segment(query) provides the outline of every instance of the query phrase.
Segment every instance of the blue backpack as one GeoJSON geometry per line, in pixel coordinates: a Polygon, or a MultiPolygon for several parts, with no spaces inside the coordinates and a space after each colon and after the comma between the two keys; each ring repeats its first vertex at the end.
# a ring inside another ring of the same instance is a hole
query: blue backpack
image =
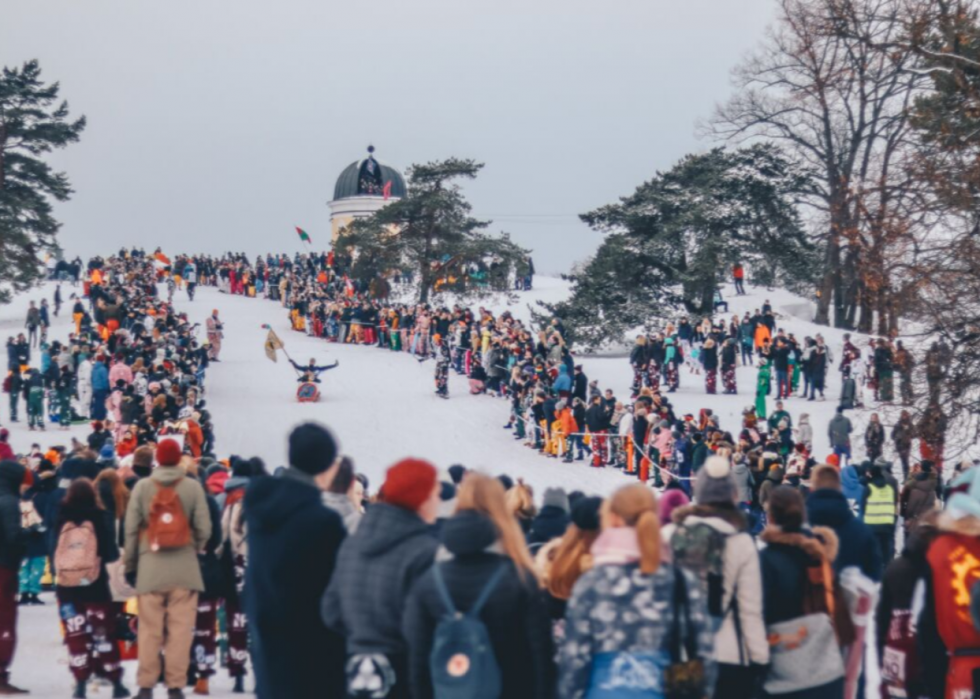
{"type": "Polygon", "coordinates": [[[502,565],[493,573],[471,609],[464,614],[456,609],[449,594],[439,564],[433,566],[435,586],[447,611],[435,629],[433,649],[430,655],[430,670],[435,699],[499,699],[502,690],[500,669],[496,660],[486,627],[479,617],[480,612],[506,571],[506,566],[502,565]]]}

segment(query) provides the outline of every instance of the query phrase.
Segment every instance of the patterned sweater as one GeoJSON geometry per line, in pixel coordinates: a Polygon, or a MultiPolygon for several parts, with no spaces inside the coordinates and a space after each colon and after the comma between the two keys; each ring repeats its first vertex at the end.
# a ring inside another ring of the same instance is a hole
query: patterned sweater
{"type": "MultiPolygon", "coordinates": [[[[594,659],[600,654],[611,653],[646,655],[667,651],[673,622],[673,598],[675,579],[675,567],[663,563],[653,575],[640,573],[638,563],[609,565],[599,565],[581,577],[574,588],[566,614],[565,638],[560,648],[559,659],[560,670],[559,695],[562,699],[578,699],[585,696],[589,688],[594,659]]],[[[686,584],[691,627],[687,632],[695,635],[700,658],[704,661],[706,680],[705,696],[712,696],[715,670],[712,654],[713,634],[707,614],[706,602],[694,577],[683,573],[686,584]]],[[[637,679],[624,672],[617,680],[629,684],[637,679]]]]}

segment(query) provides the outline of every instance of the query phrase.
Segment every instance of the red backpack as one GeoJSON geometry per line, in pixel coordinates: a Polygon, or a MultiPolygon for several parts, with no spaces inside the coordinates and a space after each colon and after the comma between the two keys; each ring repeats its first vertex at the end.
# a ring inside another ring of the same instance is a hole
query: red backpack
{"type": "Polygon", "coordinates": [[[177,549],[185,547],[191,544],[191,532],[189,522],[177,492],[177,487],[182,479],[179,479],[169,486],[154,481],[157,490],[150,504],[149,523],[146,532],[151,552],[177,549]]]}

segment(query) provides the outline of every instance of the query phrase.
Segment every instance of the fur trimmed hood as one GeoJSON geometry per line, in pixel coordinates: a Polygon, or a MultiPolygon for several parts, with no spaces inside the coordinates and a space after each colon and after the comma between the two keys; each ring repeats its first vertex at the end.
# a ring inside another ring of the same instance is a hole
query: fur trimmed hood
{"type": "Polygon", "coordinates": [[[937,520],[937,528],[940,533],[944,533],[957,534],[972,537],[980,537],[980,518],[972,515],[967,515],[957,518],[954,517],[947,511],[940,514],[937,520]]]}
{"type": "Polygon", "coordinates": [[[818,559],[826,559],[830,564],[836,559],[839,547],[839,541],[835,532],[831,528],[816,526],[810,530],[811,536],[806,533],[788,533],[784,532],[774,525],[770,525],[761,533],[760,538],[768,544],[780,544],[800,548],[813,558],[818,559]]]}

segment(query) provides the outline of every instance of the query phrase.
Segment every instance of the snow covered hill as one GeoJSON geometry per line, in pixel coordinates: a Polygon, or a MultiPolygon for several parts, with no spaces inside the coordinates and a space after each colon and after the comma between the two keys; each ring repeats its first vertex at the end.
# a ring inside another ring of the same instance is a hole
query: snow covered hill
{"type": "MultiPolygon", "coordinates": [[[[503,430],[510,409],[507,400],[469,395],[465,379],[452,375],[448,402],[433,395],[433,363],[419,363],[409,355],[370,347],[331,344],[291,331],[286,311],[276,302],[223,294],[212,288],[200,288],[194,303],[178,292],[175,305],[201,324],[213,309],[218,309],[226,327],[222,360],[208,371],[206,399],[215,421],[218,455],[262,456],[271,469],[285,462],[287,434],[294,425],[307,419],[326,423],[339,437],[342,449],[377,486],[387,467],[406,454],[427,458],[442,468],[458,463],[490,472],[522,477],[539,492],[550,485],[606,494],[627,479],[613,469],[594,469],[580,463],[568,465],[540,457],[503,430]],[[324,374],[321,403],[301,404],[295,401],[295,374],[283,357],[275,364],[263,352],[264,324],[271,325],[284,341],[288,352],[298,363],[313,358],[320,364],[338,360],[340,367],[324,374]]],[[[738,430],[743,409],[754,401],[756,371],[752,366],[738,369],[739,396],[705,396],[702,376],[693,375],[689,361],[681,369],[681,390],[671,398],[680,414],[711,407],[721,418],[722,429],[738,430]]],[[[769,299],[780,316],[779,325],[800,338],[822,332],[838,357],[842,333],[807,322],[806,301],[785,292],[751,289],[746,297],[728,297],[732,314],[753,310],[769,299]]],[[[839,389],[839,374],[830,371],[827,402],[809,402],[795,397],[786,403],[794,418],[809,412],[816,436],[816,453],[823,456],[828,449],[825,427],[834,410],[839,389]]],[[[581,360],[589,379],[598,379],[601,388],[612,388],[619,399],[628,400],[632,371],[623,357],[588,357],[581,360]]],[[[569,292],[565,281],[539,276],[535,291],[520,294],[514,304],[502,299],[482,304],[499,311],[506,307],[518,317],[529,318],[529,307],[542,298],[553,302],[569,292]]],[[[23,422],[11,426],[13,448],[25,451],[34,440],[44,446],[69,442],[69,435],[85,436],[85,427],[31,434],[23,422]]],[[[0,338],[21,329],[28,300],[53,295],[53,286],[49,284],[0,308],[0,338]]],[[[54,321],[51,338],[67,337],[69,320],[65,312],[54,321]]]]}

